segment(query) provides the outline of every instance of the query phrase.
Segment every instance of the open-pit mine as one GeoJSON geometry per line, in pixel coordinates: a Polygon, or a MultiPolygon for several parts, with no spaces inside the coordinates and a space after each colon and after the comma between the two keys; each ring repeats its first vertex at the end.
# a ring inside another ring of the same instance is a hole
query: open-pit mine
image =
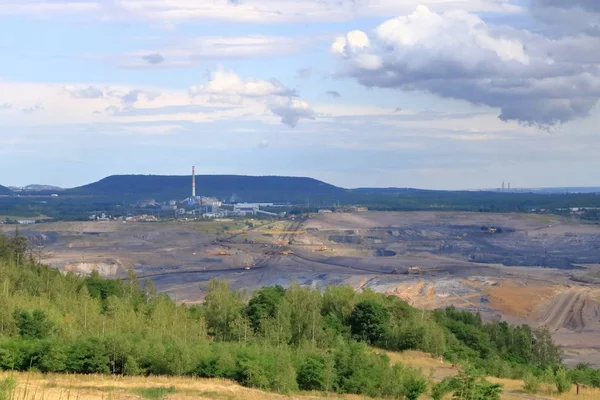
{"type": "MultiPolygon", "coordinates": [[[[96,269],[101,275],[126,280],[128,270],[133,269],[141,280],[151,279],[159,291],[169,294],[174,299],[191,303],[201,301],[209,280],[216,278],[229,281],[232,287],[249,291],[262,286],[296,282],[317,287],[347,284],[359,290],[367,288],[397,296],[417,307],[431,309],[450,305],[479,312],[487,319],[504,319],[511,323],[526,323],[536,326],[547,325],[554,333],[554,337],[565,348],[565,362],[572,364],[585,360],[600,368],[600,225],[587,224],[575,219],[550,215],[437,212],[367,212],[363,213],[331,213],[292,220],[234,220],[143,223],[99,222],[52,223],[29,226],[20,231],[32,242],[32,256],[64,271],[86,274],[96,269]]],[[[4,225],[0,230],[9,235],[14,228],[4,225]]]]}

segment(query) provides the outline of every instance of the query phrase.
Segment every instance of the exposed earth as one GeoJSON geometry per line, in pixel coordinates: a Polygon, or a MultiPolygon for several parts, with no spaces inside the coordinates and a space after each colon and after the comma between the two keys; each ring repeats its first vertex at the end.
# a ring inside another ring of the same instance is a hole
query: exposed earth
{"type": "MultiPolygon", "coordinates": [[[[547,325],[553,330],[555,339],[565,348],[565,362],[571,365],[584,360],[600,368],[600,225],[586,224],[574,219],[543,215],[439,212],[369,212],[353,214],[332,213],[295,221],[230,220],[222,221],[139,223],[103,222],[50,223],[26,227],[20,232],[32,238],[34,256],[64,271],[87,274],[96,269],[104,276],[125,279],[129,268],[133,268],[141,279],[151,279],[159,291],[167,293],[177,301],[196,302],[202,299],[209,279],[227,279],[233,287],[250,291],[260,286],[289,283],[292,279],[304,285],[318,286],[348,284],[358,289],[367,288],[401,297],[417,307],[436,308],[448,305],[479,312],[488,319],[504,319],[511,323],[526,323],[536,326],[547,325]]],[[[8,235],[13,228],[5,225],[0,227],[8,235]]]]}

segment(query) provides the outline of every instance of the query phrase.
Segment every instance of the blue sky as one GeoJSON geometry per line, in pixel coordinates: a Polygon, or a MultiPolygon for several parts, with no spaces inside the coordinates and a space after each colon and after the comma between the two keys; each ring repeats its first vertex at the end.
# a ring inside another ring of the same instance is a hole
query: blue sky
{"type": "Polygon", "coordinates": [[[569,186],[598,186],[600,107],[600,9],[594,0],[528,0],[339,0],[205,0],[0,0],[0,185],[53,184],[70,187],[88,183],[114,173],[187,174],[194,163],[200,173],[310,176],[346,187],[387,186],[451,189],[496,187],[509,180],[513,187],[569,186]]]}

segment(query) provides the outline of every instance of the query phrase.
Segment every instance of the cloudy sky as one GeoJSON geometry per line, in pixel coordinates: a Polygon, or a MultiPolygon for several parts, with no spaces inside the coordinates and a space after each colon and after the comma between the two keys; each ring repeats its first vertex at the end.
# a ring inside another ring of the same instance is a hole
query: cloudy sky
{"type": "Polygon", "coordinates": [[[0,185],[55,184],[68,187],[88,183],[114,173],[188,174],[193,163],[201,174],[308,175],[343,187],[493,188],[508,180],[515,187],[600,186],[600,0],[30,0],[0,0],[0,185]]]}

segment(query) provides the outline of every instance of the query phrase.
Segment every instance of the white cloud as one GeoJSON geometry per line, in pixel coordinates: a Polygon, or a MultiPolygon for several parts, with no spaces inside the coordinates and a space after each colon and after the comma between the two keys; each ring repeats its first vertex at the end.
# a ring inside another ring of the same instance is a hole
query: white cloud
{"type": "Polygon", "coordinates": [[[588,116],[600,96],[600,63],[595,57],[588,37],[567,37],[554,40],[529,32],[503,27],[488,26],[480,17],[461,11],[451,11],[440,15],[421,5],[412,14],[388,20],[376,28],[371,37],[360,31],[353,31],[335,41],[330,50],[344,61],[341,75],[354,77],[364,86],[426,91],[445,97],[453,98],[501,109],[500,119],[505,120],[516,120],[529,124],[548,126],[588,116]],[[564,49],[570,53],[568,57],[564,55],[564,49]]]}
{"type": "Polygon", "coordinates": [[[149,49],[139,50],[123,54],[95,55],[85,56],[89,58],[100,58],[114,65],[125,68],[169,68],[188,67],[207,60],[225,60],[246,59],[296,53],[310,46],[314,45],[316,41],[329,40],[330,37],[292,37],[257,35],[248,35],[246,36],[208,36],[193,38],[178,38],[156,45],[149,49]]]}
{"type": "Polygon", "coordinates": [[[116,123],[128,124],[135,123],[161,123],[167,126],[183,121],[198,123],[234,119],[257,120],[269,123],[276,123],[278,117],[285,124],[293,126],[301,119],[314,119],[314,113],[305,101],[297,97],[295,92],[276,80],[242,79],[233,72],[219,69],[212,73],[208,82],[203,85],[192,86],[188,91],[153,87],[135,87],[119,85],[89,85],[30,83],[0,81],[0,92],[5,100],[10,100],[2,108],[2,124],[6,126],[41,126],[116,123]],[[271,114],[265,113],[266,106],[271,114]]]}
{"type": "Polygon", "coordinates": [[[208,96],[210,100],[224,102],[228,102],[232,104],[242,104],[245,100],[263,102],[270,111],[281,118],[281,122],[294,128],[300,119],[314,119],[315,114],[306,101],[298,98],[294,90],[287,87],[280,82],[274,79],[268,81],[250,78],[244,80],[235,73],[219,67],[216,71],[211,72],[208,83],[201,85],[190,86],[189,93],[192,98],[200,96],[208,96]]]}
{"type": "Polygon", "coordinates": [[[79,2],[62,0],[0,0],[0,14],[33,16],[38,17],[61,16],[76,16],[82,19],[108,20],[133,19],[153,21],[168,25],[178,21],[201,20],[213,20],[252,23],[275,23],[319,21],[323,22],[352,20],[358,16],[365,17],[384,17],[401,14],[409,11],[419,4],[425,4],[438,11],[454,9],[482,12],[515,12],[521,9],[510,0],[343,0],[326,0],[322,1],[306,0],[287,1],[275,0],[242,0],[238,1],[222,0],[111,0],[83,1],[79,2]]]}
{"type": "Polygon", "coordinates": [[[250,78],[243,80],[235,73],[219,67],[217,70],[211,73],[208,83],[203,85],[195,85],[190,87],[190,95],[195,96],[202,94],[207,94],[219,96],[250,97],[281,96],[289,96],[294,95],[294,91],[288,88],[278,81],[274,79],[268,81],[250,78]]]}

